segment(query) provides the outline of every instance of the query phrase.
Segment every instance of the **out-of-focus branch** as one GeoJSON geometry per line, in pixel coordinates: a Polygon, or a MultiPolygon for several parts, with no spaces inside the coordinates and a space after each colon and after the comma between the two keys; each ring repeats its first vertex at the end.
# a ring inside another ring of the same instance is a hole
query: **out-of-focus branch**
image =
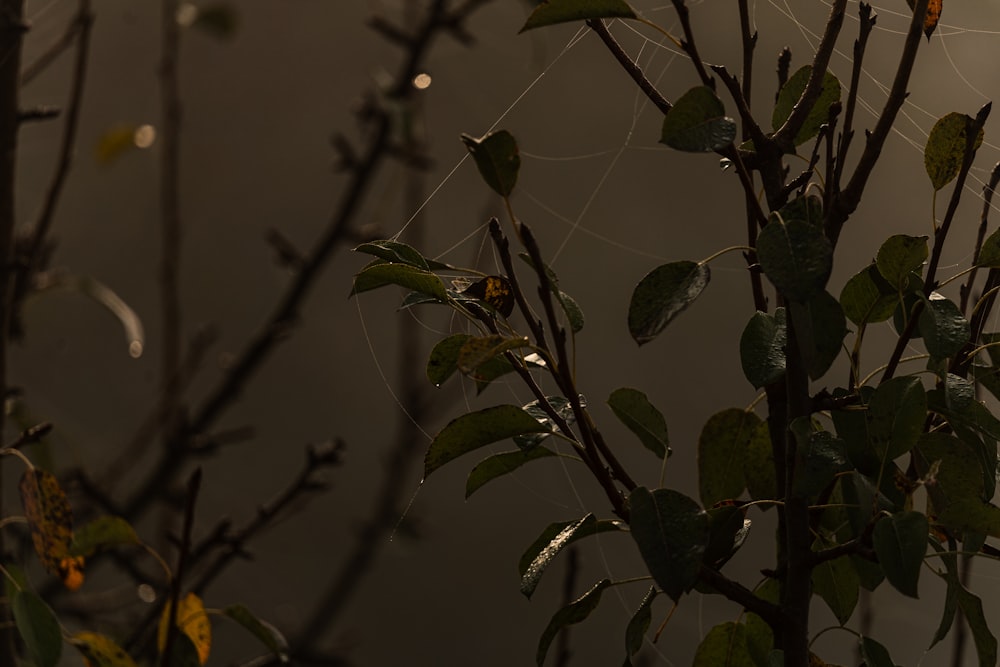
{"type": "Polygon", "coordinates": [[[179,283],[182,235],[179,186],[180,164],[180,139],[182,110],[178,69],[180,50],[180,27],[177,17],[179,0],[161,0],[162,39],[159,78],[161,101],[160,204],[161,250],[160,281],[161,311],[161,334],[160,381],[163,443],[169,454],[175,434],[179,430],[180,396],[177,377],[181,362],[182,324],[179,283]]]}
{"type": "MultiPolygon", "coordinates": [[[[5,396],[7,389],[7,351],[13,305],[12,292],[13,275],[12,267],[15,220],[15,194],[18,132],[19,126],[20,73],[23,35],[27,28],[24,22],[24,0],[0,0],[0,397],[5,396]]],[[[0,606],[0,664],[15,664],[14,627],[10,620],[10,607],[5,601],[0,606]]],[[[0,410],[0,434],[4,432],[6,410],[0,410]]],[[[0,557],[6,556],[0,532],[0,557]]],[[[4,495],[0,485],[0,499],[4,495]]]]}

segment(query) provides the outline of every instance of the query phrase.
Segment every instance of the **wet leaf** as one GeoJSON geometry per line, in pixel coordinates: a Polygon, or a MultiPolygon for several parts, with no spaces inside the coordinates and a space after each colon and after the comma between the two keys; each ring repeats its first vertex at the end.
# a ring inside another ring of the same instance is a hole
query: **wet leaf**
{"type": "Polygon", "coordinates": [[[705,506],[711,506],[721,501],[737,498],[747,488],[743,469],[746,452],[755,429],[761,420],[752,412],[737,408],[730,408],[715,414],[705,424],[700,435],[698,445],[698,468],[700,499],[705,506]]]}
{"type": "Polygon", "coordinates": [[[904,235],[895,235],[888,238],[882,245],[877,253],[876,266],[881,276],[895,289],[900,289],[907,284],[911,273],[920,274],[922,267],[928,256],[928,236],[922,236],[916,237],[904,235]]]}
{"type": "MultiPolygon", "coordinates": [[[[821,93],[794,140],[796,147],[817,136],[822,125],[828,122],[830,106],[841,99],[841,86],[839,80],[828,71],[824,76],[821,93]]],[[[772,116],[772,128],[776,131],[786,122],[806,88],[812,71],[811,66],[807,65],[799,69],[791,76],[780,90],[772,116]]]]}
{"type": "Polygon", "coordinates": [[[928,352],[932,358],[941,359],[953,357],[969,342],[971,334],[970,324],[964,317],[956,304],[937,292],[933,292],[925,301],[925,307],[920,315],[918,326],[928,352]]]}
{"type": "Polygon", "coordinates": [[[785,375],[785,348],[787,340],[787,332],[784,308],[777,308],[773,316],[759,311],[754,314],[743,331],[740,342],[741,363],[745,377],[755,388],[759,389],[779,380],[785,375]]]}
{"type": "MultiPolygon", "coordinates": [[[[198,663],[203,664],[207,661],[211,646],[212,637],[210,621],[200,598],[192,592],[183,597],[179,602],[175,621],[180,633],[186,636],[190,640],[197,652],[198,663]]],[[[172,606],[169,601],[163,608],[158,628],[157,645],[159,651],[162,655],[166,649],[169,627],[174,618],[172,606]]]]}
{"type": "MultiPolygon", "coordinates": [[[[537,399],[523,406],[524,411],[533,416],[546,427],[547,431],[542,433],[524,434],[513,437],[515,443],[519,448],[529,449],[534,447],[544,440],[549,437],[549,432],[554,432],[558,430],[557,425],[540,404],[537,399]]],[[[576,422],[576,415],[572,403],[563,396],[549,396],[545,399],[553,409],[567,424],[571,425],[576,422]]],[[[578,399],[581,408],[586,408],[586,398],[579,394],[578,399]]]]}
{"type": "Polygon", "coordinates": [[[798,339],[802,359],[810,378],[817,380],[825,374],[841,352],[843,340],[847,333],[846,319],[838,301],[825,290],[821,290],[806,301],[801,303],[791,302],[789,309],[798,339]]]}
{"type": "Polygon", "coordinates": [[[629,496],[631,534],[636,543],[650,573],[663,591],[676,602],[684,592],[688,591],[695,584],[709,536],[708,516],[694,500],[676,491],[662,488],[652,492],[644,487],[637,487],[629,496]]]}
{"type": "Polygon", "coordinates": [[[490,133],[478,139],[466,134],[461,134],[461,139],[472,156],[483,179],[489,187],[503,197],[508,197],[514,189],[517,180],[520,164],[519,150],[515,138],[504,129],[490,133]]]}
{"type": "Polygon", "coordinates": [[[11,610],[17,629],[29,652],[35,661],[37,667],[57,667],[62,653],[62,638],[61,627],[51,608],[36,594],[27,590],[19,590],[11,601],[11,610]]]}
{"type": "Polygon", "coordinates": [[[705,86],[700,86],[691,89],[679,98],[663,119],[660,142],[674,149],[687,152],[710,152],[717,151],[731,144],[736,137],[737,126],[734,120],[726,116],[724,106],[712,89],[705,86]]]}
{"type": "Polygon", "coordinates": [[[867,420],[870,442],[878,457],[887,461],[892,461],[910,450],[917,442],[923,430],[927,412],[927,397],[919,378],[911,376],[904,376],[890,379],[879,386],[874,393],[868,406],[867,420]]]}
{"type": "Polygon", "coordinates": [[[458,355],[463,346],[474,337],[468,334],[453,334],[439,341],[432,350],[428,359],[426,370],[427,377],[435,386],[439,386],[458,370],[458,355]]]}
{"type": "Polygon", "coordinates": [[[25,470],[22,475],[19,487],[22,503],[29,526],[35,551],[46,570],[60,577],[66,587],[75,591],[83,582],[83,557],[71,555],[70,548],[73,538],[72,512],[67,498],[55,476],[46,471],[37,468],[25,470]]]}
{"type": "MultiPolygon", "coordinates": [[[[579,522],[575,521],[550,523],[525,551],[519,559],[518,568],[519,576],[524,576],[531,564],[541,553],[561,532],[579,522]]],[[[579,526],[572,534],[567,542],[568,544],[592,535],[607,532],[618,532],[627,529],[622,522],[613,520],[599,520],[595,522],[587,522],[579,526]]]]}
{"type": "Polygon", "coordinates": [[[710,280],[709,266],[689,261],[680,261],[662,265],[649,273],[639,282],[632,294],[628,314],[628,326],[633,339],[641,346],[659,335],[672,320],[697,299],[710,280]]]}
{"type": "Polygon", "coordinates": [[[552,642],[561,630],[568,625],[579,623],[586,619],[596,609],[600,602],[602,593],[611,585],[610,579],[604,579],[598,583],[574,602],[560,610],[554,615],[540,638],[536,655],[536,664],[541,667],[543,664],[549,648],[552,642]]]}
{"type": "Polygon", "coordinates": [[[232,605],[225,608],[222,613],[239,624],[249,632],[269,650],[283,662],[287,661],[288,653],[288,643],[282,634],[271,625],[260,620],[246,607],[242,605],[232,605]]]}
{"type": "MultiPolygon", "coordinates": [[[[941,190],[958,175],[965,155],[967,139],[967,133],[975,120],[964,114],[953,112],[940,118],[933,127],[929,135],[924,151],[925,168],[935,190],[941,190]]],[[[973,144],[973,150],[977,150],[983,141],[984,134],[981,128],[973,144]]]]}
{"type": "Polygon", "coordinates": [[[489,482],[514,471],[532,461],[557,455],[554,451],[539,446],[496,454],[482,461],[473,468],[467,479],[465,497],[466,499],[489,482]]]}
{"type": "Polygon", "coordinates": [[[448,295],[445,285],[438,276],[431,272],[404,264],[381,263],[367,266],[355,276],[353,287],[350,296],[390,285],[397,285],[431,297],[441,302],[447,301],[448,295]]]}
{"type": "Polygon", "coordinates": [[[918,598],[918,584],[920,572],[927,548],[929,526],[926,516],[920,512],[909,511],[898,513],[877,522],[873,534],[873,541],[876,554],[886,577],[893,586],[903,594],[914,598],[918,598]]]}
{"type": "Polygon", "coordinates": [[[644,446],[660,459],[670,455],[668,429],[665,419],[660,411],[650,403],[646,395],[641,391],[630,388],[618,388],[608,397],[608,404],[614,413],[625,426],[636,435],[644,446]]]}
{"type": "Polygon", "coordinates": [[[106,636],[91,632],[80,632],[70,636],[69,641],[81,654],[90,667],[136,667],[136,664],[126,651],[116,644],[113,640],[106,636]]]}
{"type": "Polygon", "coordinates": [[[542,0],[532,12],[519,32],[560,23],[597,18],[636,18],[634,11],[624,0],[542,0]]]}
{"type": "Polygon", "coordinates": [[[565,527],[536,555],[522,574],[520,585],[520,592],[530,599],[536,588],[544,572],[549,565],[568,544],[572,542],[575,534],[582,530],[588,534],[593,533],[597,523],[596,517],[592,514],[588,514],[579,520],[565,527]]]}
{"type": "Polygon", "coordinates": [[[652,603],[658,593],[655,586],[649,589],[638,608],[629,621],[626,631],[626,655],[624,667],[632,667],[631,658],[641,649],[645,636],[651,623],[652,603]]]}
{"type": "Polygon", "coordinates": [[[793,301],[805,302],[824,289],[832,268],[833,254],[832,246],[821,228],[806,221],[793,219],[786,222],[776,215],[772,215],[767,225],[761,230],[757,240],[757,251],[761,266],[766,276],[785,297],[793,301]]]}
{"type": "Polygon", "coordinates": [[[874,263],[859,272],[846,283],[840,295],[840,303],[846,317],[856,325],[881,322],[891,318],[899,302],[899,295],[882,276],[874,263]]]}
{"type": "Polygon", "coordinates": [[[424,478],[442,466],[462,455],[489,444],[521,434],[545,432],[549,429],[520,407],[511,405],[500,405],[473,412],[454,419],[436,435],[429,448],[424,460],[424,478]]]}

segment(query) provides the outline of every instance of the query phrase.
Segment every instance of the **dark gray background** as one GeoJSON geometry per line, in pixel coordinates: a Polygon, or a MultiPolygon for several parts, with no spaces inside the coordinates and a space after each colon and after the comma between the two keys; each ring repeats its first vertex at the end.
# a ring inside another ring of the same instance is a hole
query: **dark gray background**
{"type": "MultiPolygon", "coordinates": [[[[526,13],[523,2],[493,2],[469,22],[479,42],[470,50],[445,37],[436,43],[427,68],[434,81],[423,97],[434,166],[425,183],[437,191],[426,208],[429,254],[460,264],[491,255],[482,224],[502,209],[467,161],[445,181],[464,153],[458,133],[483,134],[498,120],[518,138],[524,159],[514,209],[535,231],[563,281],[589,317],[578,343],[580,385],[610,440],[649,486],[657,484],[660,468],[615,422],[603,399],[618,386],[644,389],[668,418],[674,448],[666,483],[694,494],[695,447],[700,426],[716,410],[749,405],[755,393],[739,372],[737,337],[753,310],[742,260],[736,252],[713,262],[713,282],[701,299],[655,342],[638,350],[624,328],[628,295],[641,276],[665,260],[698,259],[745,240],[740,189],[733,174],[720,172],[716,156],[681,155],[656,144],[660,119],[591,33],[563,53],[577,25],[516,35],[526,13]]],[[[184,332],[212,321],[222,337],[193,394],[212,386],[225,355],[237,351],[267,314],[288,279],[262,238],[272,225],[304,249],[320,233],[346,181],[331,171],[330,133],[356,134],[350,106],[383,70],[395,71],[400,53],[362,25],[375,12],[396,19],[407,1],[359,2],[340,0],[241,0],[239,34],[227,44],[193,31],[185,35],[181,70],[185,115],[183,142],[184,332]]],[[[104,310],[74,294],[48,294],[26,306],[27,340],[14,351],[11,376],[35,416],[56,423],[59,461],[98,469],[128,438],[155,397],[158,349],[156,149],[130,153],[109,166],[97,166],[91,149],[113,123],[157,123],[158,7],[129,0],[100,1],[77,162],[53,230],[59,242],[54,264],[105,281],[141,315],[149,337],[143,359],[129,359],[119,325],[104,310]]],[[[399,413],[388,388],[395,382],[395,330],[401,317],[389,292],[346,300],[351,278],[364,262],[343,249],[328,268],[303,313],[303,325],[261,371],[222,425],[254,425],[254,440],[205,464],[201,527],[223,513],[244,521],[298,470],[303,444],[339,435],[349,444],[348,462],[330,475],[333,489],[255,544],[256,562],[236,565],[206,596],[211,607],[242,601],[291,634],[356,537],[354,530],[368,512],[399,413]]],[[[517,592],[516,558],[548,522],[610,512],[589,477],[559,462],[543,461],[462,501],[465,475],[479,457],[471,456],[437,473],[418,493],[406,522],[415,522],[423,538],[388,542],[348,612],[330,630],[328,644],[342,648],[360,665],[530,665],[538,636],[559,604],[562,567],[552,570],[530,603],[517,592]]],[[[953,110],[971,114],[1000,88],[993,65],[1000,42],[1000,3],[948,3],[941,29],[919,55],[910,98],[862,205],[845,231],[830,292],[867,262],[889,233],[929,234],[931,189],[922,168],[922,144],[935,118],[953,110]]],[[[774,55],[787,43],[798,67],[807,60],[828,9],[824,1],[756,2],[755,20],[760,32],[755,107],[766,119],[774,90],[774,55]]],[[[938,620],[940,585],[927,571],[925,602],[881,592],[877,627],[900,665],[948,663],[946,650],[921,657],[938,620]]],[[[609,590],[602,608],[572,635],[578,664],[620,664],[625,624],[646,585],[609,590]]],[[[657,664],[689,664],[697,637],[738,611],[726,602],[686,598],[659,642],[657,664]]],[[[871,41],[862,94],[865,109],[880,108],[897,59],[906,4],[875,3],[881,19],[871,41]]],[[[671,99],[695,84],[693,69],[651,30],[612,29],[671,99]]],[[[40,206],[60,134],[53,125],[36,124],[23,131],[19,212],[28,222],[40,206]]],[[[739,70],[735,3],[716,0],[691,4],[703,58],[739,70]]],[[[627,535],[595,539],[584,549],[579,591],[605,576],[623,578],[642,573],[627,535]]],[[[396,162],[383,170],[359,221],[393,235],[413,213],[400,194],[406,175],[396,162]]],[[[967,263],[978,217],[980,183],[998,156],[990,127],[944,264],[967,263]]],[[[468,407],[530,400],[523,387],[500,383],[477,399],[453,382],[434,396],[437,418],[424,426],[430,433],[468,407]]],[[[58,35],[75,8],[70,0],[29,0],[29,61],[58,35]]],[[[737,555],[726,571],[750,584],[770,547],[771,517],[758,517],[746,554],[737,555]]],[[[69,65],[67,58],[24,91],[26,104],[64,104],[69,65]]],[[[857,8],[854,2],[831,70],[847,85],[857,8]]],[[[816,645],[827,659],[849,661],[852,636],[833,631],[816,645]]],[[[452,326],[434,311],[420,311],[426,350],[452,326]]],[[[994,566],[980,564],[973,579],[993,618],[994,566]]],[[[636,0],[645,16],[671,28],[676,20],[668,3],[636,0]]],[[[219,665],[254,652],[247,648],[219,649],[219,665]]],[[[846,370],[837,366],[822,385],[846,383],[846,370]]],[[[817,600],[816,629],[834,622],[817,600]]],[[[414,467],[404,496],[416,491],[420,475],[414,467]]],[[[669,607],[660,600],[653,616],[658,625],[669,607]]],[[[873,126],[873,114],[862,110],[857,124],[873,126]]]]}

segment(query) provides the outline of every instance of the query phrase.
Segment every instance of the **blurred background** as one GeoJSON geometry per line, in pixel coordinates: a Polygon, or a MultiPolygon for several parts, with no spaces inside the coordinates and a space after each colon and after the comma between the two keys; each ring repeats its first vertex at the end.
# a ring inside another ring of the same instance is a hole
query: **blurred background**
{"type": "MultiPolygon", "coordinates": [[[[324,472],[330,489],[302,500],[247,546],[254,559],[236,561],[203,592],[209,607],[241,602],[308,649],[358,665],[531,665],[538,637],[564,599],[565,562],[556,563],[529,603],[518,591],[517,559],[547,524],[594,514],[610,519],[610,509],[590,477],[560,460],[537,462],[463,500],[465,476],[486,451],[451,464],[421,486],[421,460],[430,436],[463,411],[501,403],[527,403],[531,395],[515,381],[498,381],[481,395],[457,377],[437,389],[419,377],[432,344],[460,326],[434,307],[397,311],[401,294],[385,290],[348,300],[352,277],[367,260],[348,251],[363,238],[400,236],[443,262],[490,267],[495,263],[484,224],[503,205],[481,181],[458,136],[505,128],[518,139],[523,162],[513,205],[588,318],[577,340],[579,382],[603,430],[642,485],[657,485],[661,466],[615,420],[604,400],[615,387],[642,389],[667,417],[674,454],[666,469],[667,484],[696,496],[696,443],[702,423],[723,408],[749,406],[756,394],[739,370],[738,338],[753,310],[742,258],[734,252],[712,262],[713,281],[698,302],[653,343],[638,350],[625,327],[628,299],[637,280],[664,261],[701,259],[745,240],[740,185],[713,155],[681,155],[657,143],[662,116],[637,91],[594,34],[575,24],[518,35],[531,3],[500,0],[475,4],[459,34],[437,33],[414,74],[430,75],[404,107],[387,93],[407,54],[371,22],[418,32],[431,3],[420,0],[245,0],[223,7],[207,2],[182,7],[179,79],[183,116],[180,147],[181,329],[185,341],[210,328],[216,335],[181,401],[193,410],[210,396],[295,279],[295,251],[306,255],[335,218],[353,177],[342,169],[345,142],[362,158],[374,131],[358,112],[373,104],[399,116],[392,139],[412,152],[380,161],[343,238],[302,304],[298,320],[211,428],[236,438],[180,465],[173,487],[197,464],[205,469],[194,537],[207,535],[223,515],[244,526],[302,470],[306,445],[343,440],[343,462],[324,472]],[[409,378],[415,372],[422,386],[414,399],[409,378]]],[[[30,297],[23,311],[24,338],[12,353],[10,382],[19,388],[22,419],[55,423],[46,449],[58,470],[81,468],[95,477],[130,451],[108,494],[124,500],[142,489],[160,454],[158,437],[134,438],[159,399],[162,320],[158,281],[160,136],[142,149],[129,139],[139,127],[162,127],[159,79],[161,18],[158,3],[104,0],[97,5],[75,159],[54,223],[51,267],[102,281],[136,312],[147,331],[143,355],[133,359],[120,322],[78,290],[50,290],[30,297]]],[[[947,3],[939,30],[920,51],[909,99],[861,207],[845,229],[829,292],[868,263],[888,234],[930,234],[932,190],[923,169],[922,146],[935,119],[953,110],[972,115],[1000,91],[992,54],[1000,50],[1000,3],[947,3]]],[[[809,60],[829,10],[826,1],[751,2],[758,41],[754,109],[769,117],[777,52],[788,45],[794,70],[809,60]]],[[[942,585],[925,575],[920,604],[887,590],[875,597],[875,627],[900,665],[948,665],[948,647],[924,652],[939,619],[942,585]]],[[[648,587],[640,583],[610,590],[597,613],[570,632],[571,665],[621,664],[626,623],[648,587]]],[[[891,82],[907,19],[902,0],[873,3],[879,16],[865,62],[858,127],[871,127],[891,82]]],[[[723,599],[685,598],[656,645],[643,648],[642,665],[689,665],[699,636],[739,611],[723,599]]],[[[28,124],[20,135],[18,219],[31,223],[45,199],[61,140],[60,121],[28,124]]],[[[617,22],[611,31],[670,100],[697,83],[692,66],[659,34],[640,25],[617,22]]],[[[733,2],[690,2],[692,21],[704,60],[740,70],[738,14],[733,2]]],[[[572,589],[577,596],[603,577],[628,578],[645,572],[624,533],[581,542],[572,589]]],[[[978,222],[982,184],[1000,155],[990,124],[943,265],[967,267],[978,222]]],[[[33,62],[59,40],[79,8],[75,0],[27,0],[26,62],[33,62]]],[[[23,88],[23,106],[64,106],[73,74],[68,52],[23,88]]],[[[752,586],[772,550],[773,516],[758,514],[746,548],[727,567],[727,573],[752,586]]],[[[241,631],[220,624],[215,664],[240,664],[261,652],[241,631]]],[[[143,613],[133,583],[110,567],[83,588],[84,596],[125,588],[131,614],[143,613]]],[[[847,87],[859,5],[853,2],[831,69],[847,87]]],[[[852,661],[852,636],[833,631],[814,646],[827,661],[852,661]]],[[[1000,572],[987,561],[972,574],[991,620],[1000,613],[989,594],[1000,572]]],[[[642,15],[679,35],[671,3],[634,0],[642,15]]],[[[141,534],[159,546],[169,521],[154,510],[137,519],[141,534]]],[[[887,329],[872,332],[869,371],[892,336],[887,329]]],[[[847,383],[847,368],[837,366],[816,388],[847,383]]],[[[816,630],[836,622],[817,600],[816,630]]],[[[661,598],[653,608],[656,627],[670,609],[661,598]]]]}

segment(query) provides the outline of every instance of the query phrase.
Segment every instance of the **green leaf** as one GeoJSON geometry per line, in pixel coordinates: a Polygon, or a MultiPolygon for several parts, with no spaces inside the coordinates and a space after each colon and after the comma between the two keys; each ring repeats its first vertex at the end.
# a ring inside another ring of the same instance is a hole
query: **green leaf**
{"type": "Polygon", "coordinates": [[[785,348],[787,340],[787,332],[784,308],[777,308],[773,316],[759,311],[754,314],[743,331],[740,342],[741,363],[745,377],[755,388],[759,389],[777,381],[785,375],[785,348]]]}
{"type": "Polygon", "coordinates": [[[840,303],[846,317],[856,325],[881,322],[891,318],[899,302],[899,296],[895,289],[883,278],[876,265],[872,264],[856,274],[846,283],[840,295],[840,303]]]}
{"type": "Polygon", "coordinates": [[[631,659],[641,648],[647,631],[651,623],[652,603],[658,593],[654,585],[649,590],[644,597],[637,610],[630,619],[626,631],[626,655],[624,667],[632,667],[631,659]]]}
{"type": "MultiPolygon", "coordinates": [[[[546,427],[546,432],[514,436],[514,442],[519,448],[526,449],[533,448],[548,437],[549,433],[557,430],[557,425],[541,406],[537,399],[523,406],[523,410],[534,417],[546,427]]],[[[547,396],[546,400],[559,416],[568,424],[575,424],[576,418],[572,403],[566,398],[559,396],[547,396]]],[[[581,407],[586,407],[586,400],[581,394],[578,398],[581,407]]]]}
{"type": "Polygon", "coordinates": [[[529,16],[519,32],[560,23],[591,19],[610,18],[622,18],[635,19],[636,15],[633,9],[623,0],[542,0],[529,16]]]}
{"type": "Polygon", "coordinates": [[[644,446],[660,459],[670,455],[669,436],[666,422],[661,412],[651,404],[643,392],[630,388],[619,388],[612,392],[608,399],[608,404],[614,413],[625,426],[636,435],[644,446]]]}
{"type": "Polygon", "coordinates": [[[604,579],[598,583],[574,602],[560,610],[554,615],[540,638],[536,654],[536,664],[541,667],[543,664],[549,648],[552,642],[560,631],[568,625],[583,622],[599,605],[602,593],[611,585],[610,579],[604,579]]]}
{"type": "MultiPolygon", "coordinates": [[[[769,625],[757,615],[752,613],[746,613],[746,642],[749,653],[757,665],[767,664],[768,656],[771,652],[774,644],[774,635],[769,625]]],[[[757,597],[777,605],[780,600],[780,584],[777,579],[769,578],[756,588],[754,592],[757,597]]]]}
{"type": "Polygon", "coordinates": [[[700,86],[691,89],[679,98],[663,119],[660,142],[674,149],[687,152],[710,152],[717,151],[731,144],[736,137],[737,126],[734,120],[726,116],[724,105],[711,88],[704,86],[700,86]]]}
{"type": "Polygon", "coordinates": [[[916,443],[922,433],[927,415],[927,396],[918,377],[903,376],[890,379],[879,386],[874,393],[868,406],[868,428],[871,444],[880,460],[892,461],[910,450],[916,443]]]}
{"type": "Polygon", "coordinates": [[[123,518],[111,516],[102,516],[79,528],[75,529],[69,553],[72,556],[81,556],[88,557],[102,550],[123,545],[138,545],[142,543],[132,526],[123,518]]]}
{"type": "Polygon", "coordinates": [[[700,499],[705,506],[711,506],[721,501],[737,498],[747,486],[743,470],[745,455],[754,431],[761,420],[752,412],[737,408],[730,408],[713,415],[703,427],[698,444],[698,467],[700,499]]]}
{"type": "MultiPolygon", "coordinates": [[[[565,529],[579,522],[573,521],[550,523],[525,551],[519,559],[518,568],[519,576],[524,576],[531,564],[548,545],[565,529]]],[[[624,524],[616,520],[599,520],[594,523],[588,522],[576,529],[567,543],[571,543],[589,536],[606,532],[616,532],[625,530],[624,524]]]]}
{"type": "Polygon", "coordinates": [[[467,479],[465,497],[466,499],[489,482],[514,471],[527,463],[539,459],[558,455],[545,447],[533,447],[493,455],[477,464],[470,473],[467,479]]]}
{"type": "Polygon", "coordinates": [[[881,276],[895,289],[899,289],[906,285],[911,273],[921,273],[921,269],[928,256],[928,236],[922,236],[916,237],[904,235],[895,235],[888,238],[879,249],[876,259],[876,266],[881,276]]]}
{"type": "Polygon", "coordinates": [[[222,614],[235,621],[251,634],[276,656],[285,661],[288,653],[288,643],[282,634],[273,626],[258,619],[246,606],[236,604],[224,608],[222,614]]]}
{"type": "Polygon", "coordinates": [[[397,285],[434,298],[442,302],[447,301],[448,295],[444,284],[438,276],[428,271],[404,264],[381,263],[368,266],[355,276],[354,283],[350,296],[390,285],[397,285]]]}
{"type": "Polygon", "coordinates": [[[767,225],[760,231],[757,241],[757,250],[761,267],[768,278],[785,297],[793,301],[804,302],[822,291],[832,270],[833,250],[821,227],[802,220],[793,219],[785,222],[779,215],[772,215],[767,225]]]}
{"type": "Polygon", "coordinates": [[[709,536],[708,517],[695,501],[679,492],[663,488],[652,492],[644,487],[636,487],[629,496],[631,534],[654,580],[667,595],[676,602],[696,582],[703,555],[709,536]]]}
{"type": "Polygon", "coordinates": [[[56,667],[62,655],[62,637],[60,625],[52,610],[39,596],[29,590],[20,590],[14,596],[11,602],[11,609],[19,634],[38,667],[56,667]]]}
{"type": "Polygon", "coordinates": [[[799,347],[803,361],[809,375],[813,380],[817,380],[825,374],[841,352],[843,340],[847,333],[846,320],[839,302],[825,290],[821,290],[803,303],[792,302],[789,307],[791,316],[799,343],[799,347]]]}
{"type": "Polygon", "coordinates": [[[466,134],[461,134],[461,139],[472,156],[483,179],[489,187],[503,197],[507,197],[512,193],[517,180],[520,164],[519,150],[515,138],[505,130],[498,130],[478,139],[466,134]]]}
{"type": "MultiPolygon", "coordinates": [[[[578,304],[571,296],[559,289],[559,280],[557,274],[545,263],[544,268],[549,285],[549,290],[555,295],[570,325],[571,331],[575,334],[581,331],[585,323],[584,315],[578,304]]],[[[535,269],[534,263],[529,254],[525,252],[521,252],[518,256],[530,266],[535,269]]]]}
{"type": "Polygon", "coordinates": [[[628,327],[633,338],[640,346],[654,339],[681,312],[697,299],[710,280],[710,273],[708,265],[687,261],[680,261],[662,265],[649,273],[641,280],[633,291],[628,313],[628,327]]]}
{"type": "Polygon", "coordinates": [[[473,412],[454,419],[435,436],[426,454],[424,464],[424,478],[447,463],[465,454],[492,443],[521,434],[544,432],[549,429],[520,407],[511,405],[500,405],[473,412]]]}
{"type": "Polygon", "coordinates": [[[425,270],[430,269],[427,259],[411,246],[405,243],[389,240],[377,240],[361,244],[352,250],[358,252],[374,256],[391,263],[401,263],[425,270]]]}
{"type": "Polygon", "coordinates": [[[716,569],[720,569],[742,546],[748,536],[752,524],[750,520],[746,518],[746,510],[736,505],[723,505],[708,509],[710,537],[703,556],[703,562],[716,569]]]}
{"type": "Polygon", "coordinates": [[[815,498],[825,489],[832,484],[837,475],[850,469],[847,459],[844,442],[825,431],[814,431],[809,417],[799,417],[791,423],[790,429],[795,436],[799,450],[799,459],[796,469],[793,489],[797,495],[811,499],[815,498]]]}
{"type": "MultiPolygon", "coordinates": [[[[928,136],[924,152],[925,168],[935,191],[940,190],[958,175],[965,155],[967,140],[967,134],[975,119],[963,114],[952,112],[938,119],[928,136]]],[[[977,150],[983,141],[984,134],[981,128],[973,144],[973,150],[977,150]]]]}
{"type": "Polygon", "coordinates": [[[756,667],[747,646],[746,627],[742,624],[730,621],[713,627],[699,645],[691,667],[756,667]]]}
{"type": "Polygon", "coordinates": [[[221,40],[229,40],[236,36],[239,24],[239,16],[235,8],[231,4],[222,3],[214,5],[199,6],[194,20],[191,25],[195,28],[201,30],[212,37],[221,40]]]}
{"type": "Polygon", "coordinates": [[[957,608],[961,608],[972,633],[977,652],[980,667],[996,666],[997,662],[997,641],[990,630],[983,611],[981,599],[969,591],[962,585],[958,571],[956,554],[952,553],[941,553],[944,549],[934,541],[930,541],[931,546],[938,552],[946,568],[945,577],[948,586],[942,620],[930,646],[932,646],[945,637],[951,626],[957,608]]]}
{"type": "Polygon", "coordinates": [[[863,659],[868,667],[896,667],[890,656],[888,651],[882,644],[871,638],[866,636],[861,638],[860,645],[860,652],[863,659]]]}
{"type": "Polygon", "coordinates": [[[453,334],[439,341],[431,351],[426,368],[426,374],[431,383],[437,387],[454,374],[458,367],[458,358],[460,350],[473,337],[468,334],[453,334]]]}
{"type": "Polygon", "coordinates": [[[918,322],[918,327],[928,352],[935,360],[953,357],[969,342],[971,334],[970,325],[962,314],[957,305],[937,292],[933,292],[925,301],[925,305],[918,322]]]}
{"type": "Polygon", "coordinates": [[[813,195],[795,197],[778,211],[784,221],[794,220],[800,220],[821,228],[824,220],[822,200],[820,197],[813,195]]]}
{"type": "MultiPolygon", "coordinates": [[[[829,107],[841,99],[841,86],[839,80],[827,71],[824,75],[821,93],[794,140],[796,146],[801,145],[818,134],[821,126],[829,121],[829,107]]],[[[786,122],[806,88],[813,68],[807,64],[795,72],[787,81],[780,90],[772,116],[772,127],[776,132],[786,122]]]]}
{"type": "Polygon", "coordinates": [[[915,511],[907,511],[898,513],[877,522],[874,529],[873,541],[876,554],[886,577],[893,586],[903,594],[914,598],[918,598],[918,581],[927,545],[929,527],[926,515],[915,511]]]}
{"type": "Polygon", "coordinates": [[[1000,229],[996,229],[985,241],[975,262],[975,266],[994,268],[1000,268],[1000,229]]]}
{"type": "MultiPolygon", "coordinates": [[[[761,421],[754,428],[747,444],[743,467],[747,490],[752,500],[773,500],[777,498],[777,489],[776,472],[771,441],[767,421],[761,421]]],[[[773,505],[766,504],[759,507],[764,511],[769,510],[773,505]]]]}
{"type": "Polygon", "coordinates": [[[565,527],[535,556],[521,576],[520,587],[521,593],[530,599],[536,588],[544,572],[557,555],[570,543],[574,540],[574,535],[581,530],[587,534],[593,534],[597,524],[597,520],[593,514],[588,514],[578,521],[565,527]]]}
{"type": "MultiPolygon", "coordinates": [[[[859,596],[859,578],[847,555],[835,559],[825,561],[814,568],[812,576],[813,592],[821,597],[833,613],[841,625],[845,625],[850,618],[857,604],[859,596]]],[[[813,547],[820,546],[828,547],[833,545],[818,543],[813,547]]]]}
{"type": "Polygon", "coordinates": [[[457,369],[464,374],[473,374],[480,366],[510,350],[526,347],[530,347],[530,342],[527,337],[493,335],[471,337],[465,341],[459,351],[457,358],[457,369]]]}

